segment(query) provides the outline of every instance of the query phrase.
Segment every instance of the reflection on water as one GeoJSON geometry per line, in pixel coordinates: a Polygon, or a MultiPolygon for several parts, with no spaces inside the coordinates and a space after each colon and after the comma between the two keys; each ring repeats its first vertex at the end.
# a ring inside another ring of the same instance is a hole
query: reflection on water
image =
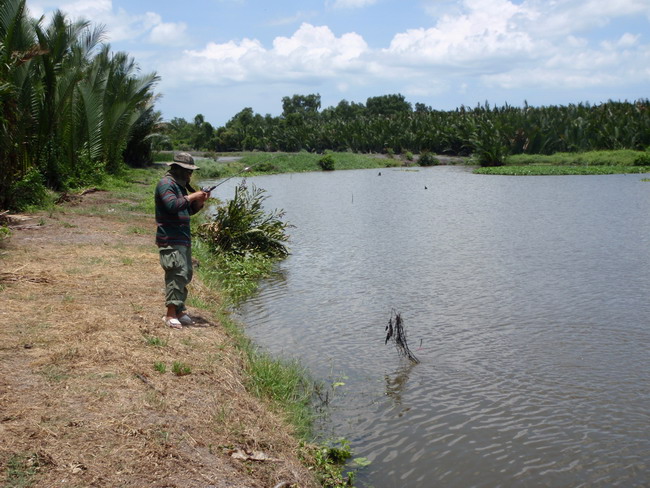
{"type": "Polygon", "coordinates": [[[381,170],[317,173],[254,178],[255,183],[269,192],[268,206],[285,209],[292,225],[292,255],[279,266],[280,275],[268,280],[240,312],[249,333],[257,343],[278,355],[298,357],[320,379],[333,382],[345,377],[345,385],[335,389],[322,430],[327,434],[350,439],[356,454],[373,462],[359,474],[359,485],[377,487],[647,486],[650,482],[650,353],[650,279],[647,266],[650,261],[650,186],[637,175],[558,177],[494,177],[473,175],[462,168],[442,167],[417,171],[381,170]],[[393,308],[402,315],[413,352],[422,362],[416,366],[399,357],[392,344],[384,344],[385,326],[393,308]]]}
{"type": "Polygon", "coordinates": [[[394,402],[395,407],[402,404],[402,394],[408,381],[411,371],[415,367],[415,363],[409,361],[392,375],[387,374],[384,376],[385,380],[385,395],[394,402]]]}

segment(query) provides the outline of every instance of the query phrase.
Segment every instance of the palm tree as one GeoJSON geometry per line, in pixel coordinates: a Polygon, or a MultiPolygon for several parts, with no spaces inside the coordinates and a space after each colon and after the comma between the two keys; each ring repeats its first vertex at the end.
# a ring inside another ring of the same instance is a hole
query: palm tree
{"type": "Polygon", "coordinates": [[[33,87],[29,72],[32,59],[40,53],[35,40],[33,29],[26,12],[25,0],[0,0],[0,205],[5,208],[10,202],[9,191],[14,180],[23,176],[30,167],[28,149],[31,137],[33,120],[29,111],[24,109],[32,99],[33,87]]]}

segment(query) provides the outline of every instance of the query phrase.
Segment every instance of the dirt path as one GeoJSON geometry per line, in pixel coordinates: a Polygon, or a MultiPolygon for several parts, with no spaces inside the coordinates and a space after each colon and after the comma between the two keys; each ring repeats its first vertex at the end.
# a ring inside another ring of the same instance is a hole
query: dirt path
{"type": "MultiPolygon", "coordinates": [[[[123,201],[117,201],[105,192],[85,195],[81,204],[64,206],[52,214],[36,215],[31,223],[43,224],[37,228],[18,230],[1,251],[0,294],[2,301],[0,314],[0,478],[7,486],[134,487],[273,487],[282,481],[297,486],[316,486],[309,471],[300,464],[295,454],[299,448],[289,429],[264,403],[245,392],[242,358],[221,326],[205,311],[189,309],[203,320],[198,326],[177,331],[165,328],[162,322],[163,278],[153,240],[154,224],[151,215],[125,214],[123,201]],[[269,461],[237,460],[232,453],[263,453],[269,461]]],[[[192,291],[208,303],[220,299],[196,282],[192,291]]]]}

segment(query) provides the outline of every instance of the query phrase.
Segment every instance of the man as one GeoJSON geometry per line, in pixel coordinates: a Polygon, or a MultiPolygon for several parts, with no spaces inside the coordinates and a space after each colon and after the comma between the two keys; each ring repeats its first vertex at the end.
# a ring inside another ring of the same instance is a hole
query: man
{"type": "Polygon", "coordinates": [[[201,209],[209,195],[202,191],[195,191],[189,184],[193,171],[200,168],[195,166],[192,155],[182,152],[175,155],[167,173],[158,183],[155,192],[155,213],[157,225],[156,243],[159,248],[160,262],[165,272],[165,283],[166,313],[162,320],[168,326],[179,330],[184,325],[192,325],[193,321],[186,312],[185,303],[188,294],[187,287],[193,276],[191,248],[190,217],[201,209]]]}

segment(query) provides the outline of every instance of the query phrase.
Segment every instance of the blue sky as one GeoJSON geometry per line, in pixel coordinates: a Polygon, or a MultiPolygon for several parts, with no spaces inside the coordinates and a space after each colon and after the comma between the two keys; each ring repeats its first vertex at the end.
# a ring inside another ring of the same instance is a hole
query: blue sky
{"type": "Polygon", "coordinates": [[[364,104],[368,97],[400,93],[412,104],[423,103],[441,111],[488,102],[492,105],[555,105],[586,102],[595,104],[609,100],[632,100],[650,98],[650,0],[272,0],[186,0],[182,1],[140,0],[27,0],[32,17],[46,16],[58,8],[74,19],[83,18],[106,27],[113,51],[125,51],[132,55],[144,72],[156,71],[162,78],[156,89],[163,96],[156,105],[167,121],[175,116],[191,120],[199,113],[215,126],[223,125],[245,106],[259,114],[281,115],[283,96],[321,94],[322,108],[338,104],[341,99],[364,104]]]}

